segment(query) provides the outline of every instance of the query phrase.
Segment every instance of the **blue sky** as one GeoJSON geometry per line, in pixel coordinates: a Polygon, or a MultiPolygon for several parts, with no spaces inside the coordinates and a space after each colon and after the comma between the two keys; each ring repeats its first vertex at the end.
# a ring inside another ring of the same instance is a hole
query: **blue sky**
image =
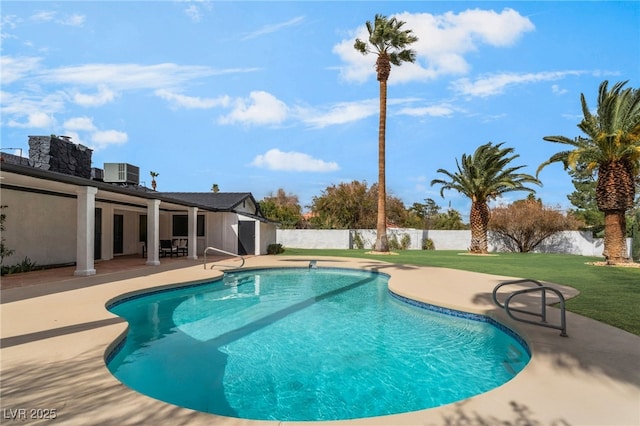
{"type": "MultiPolygon", "coordinates": [[[[445,209],[450,205],[467,217],[471,201],[450,190],[441,199],[438,187],[429,186],[439,168],[455,171],[455,161],[485,142],[504,142],[521,156],[513,164],[527,166],[523,171],[534,174],[539,164],[564,147],[541,140],[545,135],[579,136],[581,92],[594,111],[599,83],[629,80],[629,86],[638,88],[640,73],[640,2],[572,2],[364,1],[278,2],[142,1],[138,2],[84,1],[1,1],[1,148],[20,148],[28,155],[28,135],[70,135],[73,141],[93,148],[94,168],[109,162],[126,162],[140,167],[141,180],[150,186],[150,171],[158,172],[158,191],[209,191],[215,182],[225,192],[251,192],[259,200],[280,188],[298,196],[304,208],[329,185],[358,180],[372,184],[377,181],[378,86],[374,67],[375,55],[361,56],[352,46],[356,37],[366,38],[365,22],[378,14],[398,17],[420,40],[412,46],[418,55],[416,63],[393,67],[389,80],[387,135],[387,190],[408,205],[431,197],[445,209]]],[[[545,204],[570,207],[566,197],[573,189],[568,174],[557,164],[545,168],[540,176],[544,186],[536,191],[545,204]]],[[[527,193],[512,193],[503,203],[524,197],[527,193]]]]}

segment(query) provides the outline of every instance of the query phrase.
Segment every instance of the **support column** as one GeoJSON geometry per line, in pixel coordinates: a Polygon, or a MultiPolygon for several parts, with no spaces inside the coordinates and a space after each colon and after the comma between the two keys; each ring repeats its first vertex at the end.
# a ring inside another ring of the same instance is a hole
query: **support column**
{"type": "Polygon", "coordinates": [[[95,213],[95,195],[98,189],[94,187],[82,187],[77,189],[77,222],[76,229],[76,269],[73,275],[80,276],[87,276],[96,274],[94,263],[95,213]]]}
{"type": "Polygon", "coordinates": [[[198,207],[189,207],[188,210],[188,258],[196,260],[198,259],[197,252],[197,217],[198,207]]]}
{"type": "Polygon", "coordinates": [[[147,207],[147,260],[146,264],[154,266],[160,265],[159,256],[159,212],[160,200],[147,200],[147,207]]]}

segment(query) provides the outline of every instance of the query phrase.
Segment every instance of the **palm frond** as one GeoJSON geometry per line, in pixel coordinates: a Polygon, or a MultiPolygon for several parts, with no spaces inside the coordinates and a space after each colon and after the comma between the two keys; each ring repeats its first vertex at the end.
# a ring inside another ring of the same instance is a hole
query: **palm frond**
{"type": "Polygon", "coordinates": [[[494,198],[507,191],[524,190],[530,192],[536,192],[524,185],[528,183],[540,185],[540,181],[535,177],[527,174],[516,172],[526,166],[509,166],[510,163],[520,156],[514,153],[514,148],[503,147],[503,143],[494,144],[490,142],[478,147],[472,155],[463,154],[460,161],[456,160],[457,172],[451,172],[441,169],[437,172],[447,176],[451,180],[434,179],[430,185],[438,184],[442,185],[441,196],[446,188],[455,190],[475,201],[483,203],[490,199],[494,198]]]}

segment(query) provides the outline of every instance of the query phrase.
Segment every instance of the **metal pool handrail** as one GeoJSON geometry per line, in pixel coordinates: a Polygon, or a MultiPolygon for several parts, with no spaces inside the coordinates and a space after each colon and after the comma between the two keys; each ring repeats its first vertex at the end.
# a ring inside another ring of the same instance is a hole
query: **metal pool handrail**
{"type": "MultiPolygon", "coordinates": [[[[239,267],[240,267],[244,266],[245,260],[243,256],[233,253],[220,249],[213,247],[207,247],[204,251],[204,269],[206,269],[207,259],[207,252],[210,250],[236,257],[238,257],[241,259],[241,263],[239,267]]],[[[211,267],[212,269],[214,265],[212,263],[211,267]]]]}
{"type": "Polygon", "coordinates": [[[564,337],[568,337],[566,330],[566,320],[565,299],[561,292],[554,288],[546,286],[535,280],[531,279],[521,279],[517,280],[505,281],[497,285],[494,289],[492,295],[494,303],[499,307],[504,309],[508,316],[514,320],[526,323],[550,328],[557,329],[561,331],[560,335],[564,337]],[[541,312],[539,313],[508,306],[515,296],[522,294],[534,293],[538,291],[541,295],[541,312]],[[560,326],[546,323],[546,294],[547,290],[553,293],[560,299],[560,326]],[[536,287],[515,291],[508,296],[503,305],[497,300],[497,290],[506,285],[527,283],[528,282],[537,285],[536,287]],[[532,321],[514,316],[511,312],[517,312],[538,317],[540,317],[540,322],[532,321]]]}

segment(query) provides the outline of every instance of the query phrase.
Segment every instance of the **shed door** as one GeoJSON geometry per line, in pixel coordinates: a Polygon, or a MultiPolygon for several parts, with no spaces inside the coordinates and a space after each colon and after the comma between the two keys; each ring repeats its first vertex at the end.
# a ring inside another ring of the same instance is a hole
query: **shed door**
{"type": "Polygon", "coordinates": [[[238,221],[238,254],[243,255],[251,255],[255,254],[255,221],[238,221]]]}

